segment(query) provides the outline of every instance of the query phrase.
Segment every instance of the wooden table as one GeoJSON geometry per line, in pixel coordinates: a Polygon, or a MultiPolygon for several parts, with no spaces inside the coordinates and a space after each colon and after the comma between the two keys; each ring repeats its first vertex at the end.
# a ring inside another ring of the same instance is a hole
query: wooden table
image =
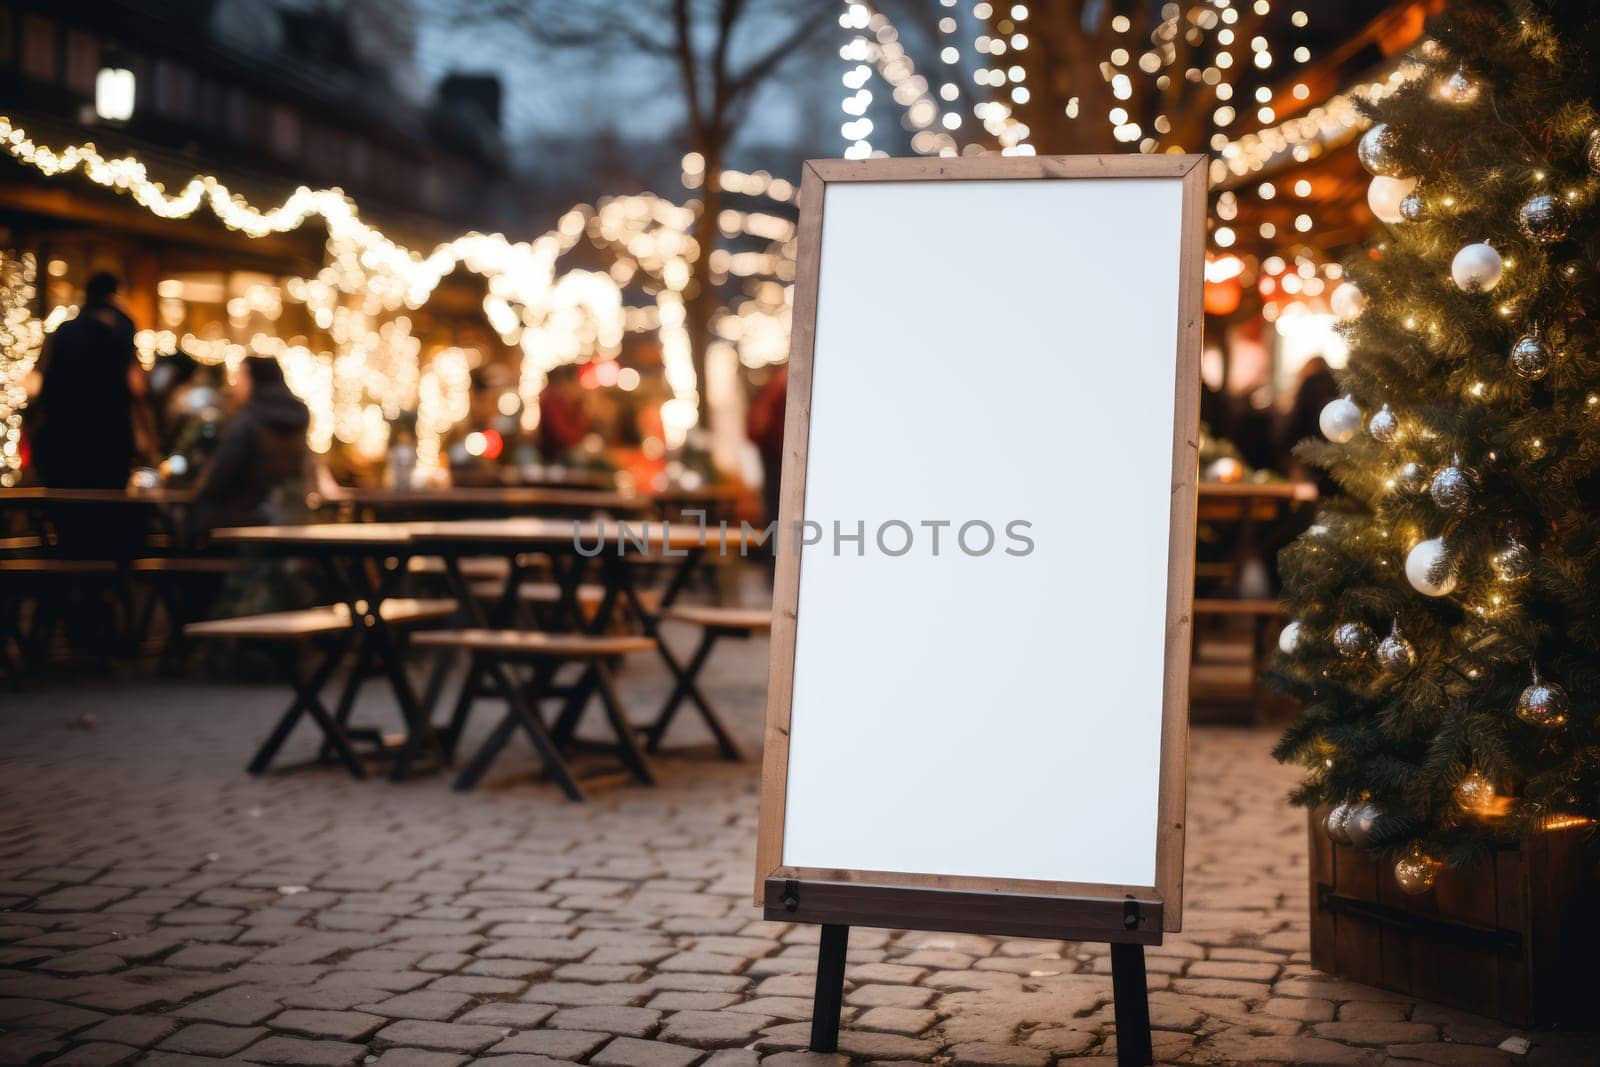
{"type": "MultiPolygon", "coordinates": [[[[410,540],[414,549],[443,556],[451,585],[477,628],[492,629],[513,625],[519,590],[532,555],[547,560],[560,590],[559,618],[573,631],[596,635],[614,624],[623,605],[632,611],[678,685],[686,681],[685,667],[660,638],[659,621],[709,551],[746,553],[755,542],[737,530],[661,521],[622,525],[600,519],[580,522],[535,517],[414,524],[410,540]],[[507,559],[508,578],[496,603],[487,608],[474,596],[460,569],[461,557],[497,554],[507,559]],[[650,605],[640,595],[633,565],[648,560],[669,563],[669,575],[658,602],[650,605]],[[592,570],[604,585],[603,599],[591,616],[579,604],[578,588],[592,570]]],[[[575,684],[550,732],[558,744],[570,743],[583,710],[598,688],[597,672],[590,667],[575,684]]],[[[452,737],[460,731],[467,708],[458,704],[450,730],[452,737]]],[[[479,680],[472,676],[463,687],[463,702],[468,702],[479,680]]]]}
{"type": "MultiPolygon", "coordinates": [[[[61,519],[65,514],[90,519],[97,513],[122,515],[128,518],[110,520],[111,533],[125,525],[132,532],[134,520],[142,522],[141,534],[163,534],[171,547],[181,547],[184,542],[181,513],[195,501],[196,490],[158,487],[149,489],[72,489],[33,486],[0,490],[0,511],[21,511],[25,522],[45,544],[61,542],[61,519]]],[[[148,546],[142,543],[125,545],[109,543],[104,550],[116,549],[120,558],[132,558],[148,546]]],[[[90,522],[69,522],[73,527],[87,529],[90,522]]]]}
{"type": "Polygon", "coordinates": [[[322,498],[326,505],[347,507],[365,516],[422,519],[479,515],[491,516],[537,513],[585,517],[600,513],[631,514],[649,512],[656,506],[650,497],[588,488],[551,488],[511,486],[507,487],[470,487],[406,490],[366,487],[345,488],[322,498]]]}
{"type": "Polygon", "coordinates": [[[406,570],[406,562],[413,553],[412,536],[415,523],[332,523],[226,528],[213,531],[212,540],[221,545],[234,545],[289,558],[303,558],[315,561],[324,573],[337,601],[347,605],[357,657],[339,704],[348,707],[368,665],[382,668],[399,706],[407,731],[397,748],[391,778],[401,780],[425,747],[443,754],[444,749],[430,722],[432,707],[444,677],[438,667],[423,699],[416,695],[405,672],[402,645],[383,618],[380,608],[406,570]]]}
{"type": "Polygon", "coordinates": [[[549,465],[536,467],[528,466],[512,467],[502,478],[506,485],[517,486],[553,488],[580,488],[610,490],[616,487],[616,474],[605,471],[588,468],[549,465]]]}
{"type": "Polygon", "coordinates": [[[1250,558],[1274,553],[1304,526],[1304,513],[1319,500],[1315,483],[1285,481],[1254,483],[1201,483],[1198,488],[1197,518],[1199,523],[1230,527],[1222,558],[1197,565],[1197,573],[1204,578],[1210,570],[1213,576],[1235,581],[1241,568],[1250,558]]]}
{"type": "Polygon", "coordinates": [[[690,489],[682,487],[669,487],[653,495],[660,514],[675,520],[702,512],[711,525],[727,517],[742,491],[737,484],[722,482],[690,489]]]}
{"type": "Polygon", "coordinates": [[[145,489],[77,489],[31,486],[0,489],[0,506],[50,502],[61,503],[116,504],[132,504],[150,506],[184,506],[193,502],[196,490],[164,487],[145,489]]]}
{"type": "Polygon", "coordinates": [[[1259,683],[1261,670],[1281,622],[1281,608],[1274,595],[1241,596],[1241,577],[1250,561],[1258,560],[1269,569],[1277,551],[1306,526],[1319,493],[1314,483],[1281,481],[1254,483],[1200,483],[1197,515],[1201,530],[1201,559],[1197,560],[1191,677],[1195,722],[1217,716],[1220,709],[1244,707],[1254,719],[1270,699],[1259,683]],[[1202,656],[1202,639],[1220,629],[1236,634],[1242,626],[1246,632],[1245,657],[1223,661],[1202,656]]]}

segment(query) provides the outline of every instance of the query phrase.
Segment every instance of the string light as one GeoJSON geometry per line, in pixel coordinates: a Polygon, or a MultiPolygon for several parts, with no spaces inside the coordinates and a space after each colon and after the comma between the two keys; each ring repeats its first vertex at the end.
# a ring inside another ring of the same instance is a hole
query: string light
{"type": "MultiPolygon", "coordinates": [[[[467,413],[471,367],[479,356],[467,350],[448,349],[425,360],[405,312],[423,305],[447,276],[460,267],[485,279],[484,318],[504,343],[523,351],[518,388],[525,430],[537,426],[537,396],[552,369],[564,363],[617,355],[625,331],[658,331],[671,399],[662,407],[668,447],[676,446],[699,420],[700,400],[683,296],[701,251],[693,236],[698,203],[679,204],[648,194],[614,197],[566,211],[553,229],[529,242],[514,242],[499,234],[468,233],[422,254],[401,245],[360,219],[357,209],[338,189],[298,189],[276,208],[259,209],[211,176],[196,176],[173,195],[133,157],[105,158],[91,143],[57,150],[36,143],[8,118],[0,117],[0,144],[12,157],[49,178],[79,172],[90,181],[129,196],[157,217],[178,221],[207,208],[225,225],[253,237],[293,231],[317,218],[326,226],[327,264],[312,277],[286,279],[281,286],[256,286],[227,303],[228,318],[237,327],[254,315],[273,322],[286,301],[304,304],[309,318],[334,344],[319,350],[259,332],[243,343],[162,329],[140,331],[136,341],[141,362],[150,367],[160,353],[181,351],[203,363],[235,367],[250,354],[275,356],[284,365],[287,382],[313,411],[309,442],[321,452],[340,440],[366,455],[380,450],[389,420],[414,406],[418,411],[419,470],[425,468],[441,437],[467,413]],[[558,270],[559,258],[585,238],[612,258],[607,271],[558,270]],[[650,305],[624,306],[623,288],[644,288],[650,305]]],[[[713,332],[735,341],[739,361],[755,367],[778,360],[777,330],[786,336],[794,270],[794,223],[769,211],[732,209],[717,219],[721,231],[761,242],[758,251],[711,252],[713,281],[739,278],[747,287],[738,307],[714,315],[713,332]]],[[[792,205],[798,192],[792,183],[764,172],[723,171],[717,181],[724,192],[792,205]]],[[[704,183],[704,159],[692,152],[683,158],[683,184],[691,190],[704,183]]],[[[182,281],[167,280],[157,292],[182,322],[182,281]]],[[[76,310],[57,306],[39,326],[42,337],[76,310]]],[[[6,347],[9,383],[26,347],[13,340],[6,347]]],[[[892,27],[874,54],[885,63],[895,62],[892,27]]]]}
{"type": "MultiPolygon", "coordinates": [[[[1223,187],[1276,164],[1282,156],[1302,164],[1365,126],[1358,103],[1382,99],[1415,73],[1408,65],[1387,78],[1337,96],[1306,114],[1275,124],[1279,113],[1270,86],[1257,87],[1255,118],[1267,127],[1232,139],[1223,130],[1237,121],[1242,110],[1230,104],[1243,72],[1271,70],[1276,60],[1268,37],[1251,34],[1247,63],[1233,51],[1242,48],[1238,10],[1225,0],[1186,5],[1167,4],[1137,57],[1131,49],[1132,21],[1123,13],[1111,17],[1111,29],[1120,36],[1098,68],[1116,100],[1165,99],[1175,78],[1211,90],[1219,104],[1209,114],[1213,132],[1205,143],[1214,153],[1210,176],[1212,187],[1223,187]],[[1148,79],[1154,92],[1142,92],[1134,79],[1148,79]],[[1196,66],[1200,55],[1211,55],[1210,65],[1196,66]]],[[[1027,5],[1004,6],[981,0],[970,8],[973,18],[988,29],[970,41],[976,60],[973,81],[990,90],[989,97],[973,103],[972,113],[1003,155],[1033,155],[1032,132],[1012,110],[1032,99],[1026,81],[1029,38],[1022,25],[1029,15],[1027,5]]],[[[845,74],[847,112],[853,115],[878,40],[898,41],[893,26],[867,0],[846,0],[840,24],[860,32],[840,53],[854,68],[845,74]]],[[[926,82],[916,78],[921,92],[895,94],[914,133],[911,149],[921,155],[955,155],[959,149],[948,134],[961,128],[960,115],[947,109],[938,119],[946,132],[937,137],[926,128],[935,103],[926,98],[926,82]]],[[[1175,124],[1160,110],[1145,123],[1119,104],[1104,113],[1118,142],[1138,145],[1139,152],[1184,151],[1183,146],[1163,141],[1175,124]]],[[[876,154],[854,119],[846,124],[847,158],[876,154]]],[[[940,42],[954,41],[958,20],[946,15],[939,20],[940,42]]],[[[1064,117],[1071,122],[1087,115],[1076,95],[1065,104],[1064,117]]],[[[959,62],[960,48],[943,42],[939,58],[949,66],[959,62]]],[[[1294,220],[1293,232],[1305,235],[1312,227],[1312,216],[1303,213],[1294,220]]],[[[1308,64],[1312,53],[1302,44],[1289,53],[1295,65],[1308,64]]],[[[1310,24],[1306,11],[1296,9],[1288,20],[1297,31],[1310,24]]],[[[1272,12],[1271,0],[1254,0],[1249,10],[1263,18],[1272,12]]],[[[1310,98],[1305,82],[1295,82],[1290,93],[1297,102],[1310,98]]],[[[1218,226],[1212,236],[1220,248],[1234,231],[1218,226]]],[[[951,102],[958,94],[953,81],[941,96],[951,102]]],[[[1271,224],[1261,232],[1275,237],[1280,229],[1271,224]]],[[[980,151],[970,143],[960,152],[980,151]]],[[[896,42],[895,56],[905,55],[896,42]]]]}
{"type": "Polygon", "coordinates": [[[1281,163],[1286,157],[1302,164],[1328,149],[1343,143],[1366,127],[1368,121],[1360,110],[1362,103],[1375,103],[1396,92],[1420,73],[1420,67],[1412,63],[1404,63],[1384,77],[1330,98],[1321,106],[1271,127],[1213,144],[1217,154],[1211,163],[1210,178],[1212,186],[1227,186],[1281,163]]]}
{"type": "MultiPolygon", "coordinates": [[[[850,160],[884,154],[873,149],[869,138],[874,126],[865,113],[874,98],[867,84],[874,71],[889,85],[892,99],[903,111],[907,125],[913,130],[912,149],[921,155],[955,155],[956,143],[949,131],[960,127],[960,114],[941,107],[926,77],[918,73],[913,59],[899,41],[898,31],[889,19],[871,5],[857,0],[845,0],[840,26],[857,32],[840,50],[840,57],[853,66],[841,78],[849,93],[840,104],[847,117],[840,130],[847,143],[844,156],[850,160]]],[[[941,35],[953,34],[957,24],[948,15],[940,21],[941,35]]],[[[947,46],[940,55],[953,51],[947,46]]],[[[960,58],[958,53],[945,62],[960,58]]],[[[945,85],[954,91],[953,82],[945,85]]]]}
{"type": "Polygon", "coordinates": [[[21,459],[22,413],[27,401],[26,384],[39,355],[45,333],[45,323],[31,314],[36,292],[37,262],[32,252],[16,256],[0,250],[0,487],[16,485],[21,459]]]}

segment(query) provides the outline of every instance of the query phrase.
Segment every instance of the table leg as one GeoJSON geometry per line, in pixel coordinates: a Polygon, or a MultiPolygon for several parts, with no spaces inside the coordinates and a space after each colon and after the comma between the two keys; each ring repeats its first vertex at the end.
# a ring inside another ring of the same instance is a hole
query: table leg
{"type": "Polygon", "coordinates": [[[406,725],[407,735],[391,770],[391,780],[402,780],[424,747],[431,747],[444,759],[444,749],[417,701],[406,672],[401,646],[380,614],[386,583],[375,582],[366,569],[367,559],[358,556],[347,564],[330,554],[324,558],[325,572],[342,592],[350,614],[352,626],[374,659],[382,664],[406,725]]]}

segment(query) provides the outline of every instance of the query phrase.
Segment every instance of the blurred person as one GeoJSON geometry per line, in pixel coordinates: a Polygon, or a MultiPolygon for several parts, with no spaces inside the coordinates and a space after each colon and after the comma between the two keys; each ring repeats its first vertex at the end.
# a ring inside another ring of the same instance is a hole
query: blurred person
{"type": "Polygon", "coordinates": [[[220,527],[280,522],[299,516],[286,490],[304,489],[311,456],[306,439],[310,419],[308,407],[288,389],[280,364],[273,357],[250,356],[240,365],[233,388],[234,412],[223,429],[214,455],[207,466],[189,516],[194,532],[203,532],[220,527]]]}
{"type": "Polygon", "coordinates": [[[63,323],[50,337],[42,356],[42,385],[30,408],[32,427],[30,435],[33,460],[42,483],[51,488],[120,489],[126,486],[137,451],[155,449],[148,410],[144,406],[145,376],[135,356],[135,323],[115,302],[119,281],[110,273],[100,272],[87,279],[83,304],[75,317],[63,323]]]}
{"type": "MultiPolygon", "coordinates": [[[[1320,434],[1320,415],[1323,408],[1340,395],[1339,386],[1327,361],[1322,356],[1313,356],[1303,364],[1297,376],[1296,390],[1290,407],[1281,419],[1276,437],[1276,451],[1283,471],[1295,476],[1307,477],[1313,474],[1293,456],[1292,449],[1300,440],[1320,434]]],[[[1332,486],[1319,471],[1314,477],[1325,491],[1332,486]]]]}
{"type": "Polygon", "coordinates": [[[778,520],[786,405],[788,364],[784,363],[775,368],[752,402],[747,415],[746,433],[759,452],[763,469],[762,496],[767,522],[778,520]]]}
{"type": "Polygon", "coordinates": [[[507,421],[498,410],[499,397],[514,381],[506,368],[496,365],[485,365],[471,370],[469,390],[469,406],[467,416],[446,433],[441,443],[449,468],[451,485],[481,487],[498,485],[501,481],[500,463],[505,454],[506,436],[504,428],[507,421]]]}
{"type": "Polygon", "coordinates": [[[585,403],[584,391],[575,366],[568,364],[553,368],[538,398],[539,410],[538,438],[539,450],[546,462],[560,462],[582,441],[591,428],[592,420],[585,403]]]}

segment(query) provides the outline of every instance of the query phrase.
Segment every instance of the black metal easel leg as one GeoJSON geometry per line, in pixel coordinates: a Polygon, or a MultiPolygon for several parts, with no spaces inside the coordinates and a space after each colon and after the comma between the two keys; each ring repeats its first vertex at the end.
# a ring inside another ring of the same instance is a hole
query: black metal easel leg
{"type": "Polygon", "coordinates": [[[816,980],[810,1050],[819,1053],[831,1053],[837,1049],[849,930],[849,926],[824,924],[821,928],[818,968],[816,980]]]}
{"type": "Polygon", "coordinates": [[[1113,991],[1119,1067],[1143,1067],[1153,1062],[1145,961],[1143,945],[1137,944],[1111,943],[1113,991]]]}

